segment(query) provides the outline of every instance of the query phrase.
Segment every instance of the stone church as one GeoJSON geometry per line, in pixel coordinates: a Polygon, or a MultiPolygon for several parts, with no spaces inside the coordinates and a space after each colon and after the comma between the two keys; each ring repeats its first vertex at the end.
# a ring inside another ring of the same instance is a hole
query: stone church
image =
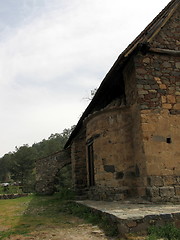
{"type": "MultiPolygon", "coordinates": [[[[47,161],[51,160],[56,162],[60,161],[71,162],[72,166],[72,173],[73,185],[77,195],[81,196],[86,196],[91,199],[100,200],[121,200],[129,198],[144,198],[154,202],[168,201],[175,202],[180,201],[180,0],[172,0],[120,55],[110,70],[105,77],[92,100],[86,109],[69,138],[60,157],[52,157],[42,160],[38,163],[41,169],[43,164],[48,172],[47,164],[53,165],[47,161]],[[64,153],[67,158],[62,158],[64,153]]],[[[43,177],[38,176],[37,182],[43,182],[43,177]]],[[[50,174],[52,179],[48,182],[52,182],[53,174],[50,174]]],[[[43,191],[41,187],[37,191],[39,192],[43,191]]]]}

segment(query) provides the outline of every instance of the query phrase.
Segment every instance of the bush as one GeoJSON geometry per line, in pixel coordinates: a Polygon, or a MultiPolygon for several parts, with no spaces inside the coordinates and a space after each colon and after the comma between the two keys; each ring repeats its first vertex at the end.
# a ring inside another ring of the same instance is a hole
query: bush
{"type": "Polygon", "coordinates": [[[180,229],[177,229],[174,225],[170,224],[165,225],[160,227],[161,226],[154,226],[150,227],[148,232],[150,236],[149,237],[148,239],[150,240],[154,240],[158,238],[163,238],[169,240],[179,240],[180,238],[180,229]]]}
{"type": "Polygon", "coordinates": [[[9,186],[3,187],[5,186],[0,186],[0,194],[18,194],[22,193],[22,188],[19,186],[7,185],[9,186]]]}
{"type": "Polygon", "coordinates": [[[70,188],[61,188],[58,193],[58,195],[59,195],[61,200],[73,200],[75,198],[75,194],[73,190],[70,188]]]}

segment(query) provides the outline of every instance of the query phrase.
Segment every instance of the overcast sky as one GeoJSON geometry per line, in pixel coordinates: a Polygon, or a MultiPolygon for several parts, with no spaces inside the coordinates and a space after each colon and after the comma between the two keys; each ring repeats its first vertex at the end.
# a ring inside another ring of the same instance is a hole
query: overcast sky
{"type": "Polygon", "coordinates": [[[128,0],[124,1],[120,0],[0,0],[0,122],[0,157],[6,153],[15,150],[15,146],[20,146],[24,144],[32,144],[48,138],[51,133],[61,133],[64,128],[68,128],[77,123],[80,116],[85,109],[88,103],[86,99],[89,95],[91,89],[97,88],[112,65],[119,55],[125,48],[167,4],[170,0],[128,0]]]}

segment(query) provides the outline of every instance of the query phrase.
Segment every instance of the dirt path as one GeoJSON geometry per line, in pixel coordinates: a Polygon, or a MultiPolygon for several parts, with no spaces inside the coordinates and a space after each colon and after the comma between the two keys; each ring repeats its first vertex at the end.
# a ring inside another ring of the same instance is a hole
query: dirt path
{"type": "Polygon", "coordinates": [[[65,228],[61,229],[59,228],[39,229],[39,231],[32,232],[29,236],[23,236],[17,235],[6,239],[10,240],[115,240],[115,238],[112,238],[106,237],[102,230],[99,229],[98,226],[93,226],[90,224],[80,224],[75,227],[65,228]]]}

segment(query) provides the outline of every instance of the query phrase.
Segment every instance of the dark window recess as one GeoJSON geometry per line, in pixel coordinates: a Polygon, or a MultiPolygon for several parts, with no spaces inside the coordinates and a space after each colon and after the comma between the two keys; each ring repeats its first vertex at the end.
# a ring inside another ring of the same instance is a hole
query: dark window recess
{"type": "Polygon", "coordinates": [[[171,138],[166,138],[166,142],[169,144],[172,143],[172,142],[171,138]]]}
{"type": "Polygon", "coordinates": [[[135,173],[136,177],[139,177],[140,175],[140,171],[138,165],[136,165],[135,168],[135,173]]]}
{"type": "Polygon", "coordinates": [[[151,186],[151,178],[149,177],[147,177],[147,182],[148,186],[151,186]]]}
{"type": "Polygon", "coordinates": [[[116,179],[123,179],[124,175],[124,173],[122,172],[117,172],[116,175],[116,179]]]}
{"type": "Polygon", "coordinates": [[[114,165],[104,165],[104,169],[107,173],[108,172],[114,173],[115,172],[115,168],[114,165]]]}
{"type": "Polygon", "coordinates": [[[88,163],[89,179],[89,186],[93,186],[95,185],[94,172],[94,155],[93,148],[93,144],[92,142],[89,146],[88,144],[88,163]]]}

